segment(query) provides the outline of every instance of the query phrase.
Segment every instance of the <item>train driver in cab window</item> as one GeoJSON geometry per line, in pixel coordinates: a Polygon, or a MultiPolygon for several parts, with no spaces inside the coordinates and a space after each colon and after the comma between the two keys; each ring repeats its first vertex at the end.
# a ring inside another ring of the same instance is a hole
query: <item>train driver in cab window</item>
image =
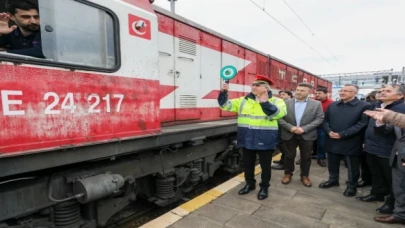
{"type": "Polygon", "coordinates": [[[29,56],[39,58],[45,58],[43,54],[41,45],[40,22],[39,11],[37,5],[27,0],[12,0],[8,7],[8,13],[0,13],[0,50],[13,54],[29,56]],[[15,24],[10,27],[10,20],[15,24]]]}

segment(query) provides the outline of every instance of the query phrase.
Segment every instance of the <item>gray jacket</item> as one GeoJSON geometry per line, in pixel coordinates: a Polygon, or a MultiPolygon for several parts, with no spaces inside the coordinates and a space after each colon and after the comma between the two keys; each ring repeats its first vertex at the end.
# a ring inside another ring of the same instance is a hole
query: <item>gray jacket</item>
{"type": "MultiPolygon", "coordinates": [[[[317,140],[317,130],[316,128],[322,124],[324,119],[324,113],[322,107],[321,102],[312,99],[308,99],[307,104],[301,119],[300,127],[303,128],[304,132],[302,135],[303,139],[308,140],[317,140]]],[[[287,108],[287,115],[283,118],[278,120],[279,125],[281,130],[281,138],[284,140],[290,140],[294,134],[290,132],[291,128],[297,125],[295,115],[295,98],[285,101],[287,108]]]]}
{"type": "Polygon", "coordinates": [[[397,163],[399,170],[401,170],[404,174],[405,172],[405,168],[402,164],[401,159],[405,150],[405,130],[401,129],[400,127],[389,124],[378,127],[375,127],[375,128],[379,134],[386,134],[392,131],[394,131],[396,138],[395,142],[392,148],[389,160],[390,167],[394,165],[395,157],[397,154],[397,163]]]}

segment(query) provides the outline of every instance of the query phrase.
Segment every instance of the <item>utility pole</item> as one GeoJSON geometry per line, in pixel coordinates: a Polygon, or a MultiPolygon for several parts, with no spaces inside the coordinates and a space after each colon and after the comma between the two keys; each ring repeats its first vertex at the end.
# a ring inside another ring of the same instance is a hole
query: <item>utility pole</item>
{"type": "Polygon", "coordinates": [[[174,13],[175,13],[175,1],[178,1],[176,0],[168,0],[171,4],[171,12],[174,13]]]}

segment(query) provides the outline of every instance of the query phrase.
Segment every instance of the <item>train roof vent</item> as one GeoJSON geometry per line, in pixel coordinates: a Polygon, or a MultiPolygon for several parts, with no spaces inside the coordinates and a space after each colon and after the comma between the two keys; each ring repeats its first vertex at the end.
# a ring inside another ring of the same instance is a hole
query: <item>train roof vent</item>
{"type": "Polygon", "coordinates": [[[191,55],[196,56],[197,44],[196,40],[188,38],[184,36],[179,36],[179,50],[182,54],[183,53],[191,55]]]}
{"type": "Polygon", "coordinates": [[[197,107],[197,96],[195,95],[180,95],[180,108],[193,108],[197,107]]]}

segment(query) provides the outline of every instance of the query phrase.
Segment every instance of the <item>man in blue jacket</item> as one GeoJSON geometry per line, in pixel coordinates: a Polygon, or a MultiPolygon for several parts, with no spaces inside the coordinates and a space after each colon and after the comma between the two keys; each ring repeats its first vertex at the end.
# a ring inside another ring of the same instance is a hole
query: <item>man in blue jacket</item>
{"type": "MultiPolygon", "coordinates": [[[[365,202],[372,202],[377,201],[384,202],[386,203],[375,211],[381,214],[392,214],[393,212],[395,200],[392,189],[392,175],[391,168],[389,164],[389,158],[396,138],[393,131],[387,132],[384,134],[376,134],[374,129],[376,125],[376,119],[370,118],[368,126],[366,130],[364,145],[364,151],[367,152],[367,162],[372,175],[372,188],[369,195],[361,197],[356,197],[357,200],[365,202]],[[387,194],[388,196],[385,201],[384,198],[387,194]]],[[[405,114],[405,107],[404,100],[405,88],[399,85],[388,85],[380,90],[380,99],[383,103],[376,104],[376,108],[382,108],[405,114]]]]}
{"type": "Polygon", "coordinates": [[[246,186],[239,191],[240,196],[246,194],[255,189],[255,182],[254,171],[256,158],[256,154],[259,154],[260,165],[262,169],[261,177],[260,190],[258,194],[258,199],[262,200],[268,197],[268,189],[270,185],[271,173],[271,168],[270,168],[273,152],[278,142],[278,125],[277,120],[286,115],[286,106],[283,100],[272,96],[270,87],[273,83],[269,78],[262,76],[256,76],[254,83],[252,84],[251,93],[244,97],[228,100],[228,93],[229,85],[225,83],[223,86],[218,98],[218,102],[222,110],[238,113],[237,145],[243,148],[243,162],[246,182],[246,186]]]}

